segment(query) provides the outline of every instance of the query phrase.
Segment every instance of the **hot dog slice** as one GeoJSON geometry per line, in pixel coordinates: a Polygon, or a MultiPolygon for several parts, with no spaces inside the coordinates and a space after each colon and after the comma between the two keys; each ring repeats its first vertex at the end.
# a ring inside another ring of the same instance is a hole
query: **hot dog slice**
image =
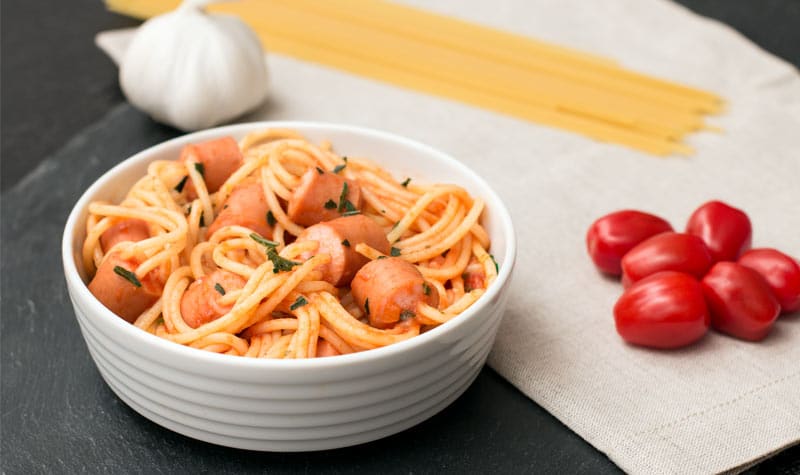
{"type": "Polygon", "coordinates": [[[328,341],[323,339],[319,339],[317,343],[316,352],[316,357],[324,357],[340,355],[341,353],[332,345],[328,341]]]}
{"type": "Polygon", "coordinates": [[[320,268],[324,280],[336,286],[343,286],[348,284],[359,269],[370,260],[355,251],[356,244],[364,243],[386,254],[390,252],[390,245],[383,231],[378,224],[368,217],[361,215],[354,215],[316,224],[305,229],[298,238],[296,242],[316,241],[320,244],[316,252],[331,255],[331,261],[320,268]]]}
{"type": "Polygon", "coordinates": [[[301,178],[301,182],[292,195],[288,203],[287,215],[294,222],[304,226],[310,226],[323,221],[328,221],[340,217],[341,213],[352,210],[345,206],[345,200],[349,201],[353,209],[360,209],[362,204],[361,191],[357,182],[347,179],[337,174],[326,172],[321,173],[316,169],[309,169],[301,178]]]}
{"type": "MultiPolygon", "coordinates": [[[[243,156],[236,141],[231,137],[227,136],[221,138],[184,146],[178,161],[184,162],[192,158],[202,166],[204,180],[209,193],[216,192],[221,186],[243,163],[243,156]]],[[[189,200],[196,198],[196,193],[193,185],[190,180],[185,186],[189,200]]]]}
{"type": "Polygon", "coordinates": [[[246,227],[265,237],[270,238],[273,230],[267,220],[267,213],[269,209],[262,187],[260,183],[250,183],[238,186],[233,190],[225,202],[222,209],[208,229],[209,237],[221,227],[235,225],[246,227]]]}
{"type": "Polygon", "coordinates": [[[482,265],[476,261],[473,261],[467,266],[462,276],[464,281],[464,289],[468,292],[475,289],[486,289],[486,277],[484,269],[482,265]]]}
{"type": "Polygon", "coordinates": [[[148,225],[145,221],[137,219],[125,219],[112,226],[100,236],[100,243],[104,252],[106,252],[119,242],[127,241],[136,242],[146,239],[150,237],[148,225]]]}
{"type": "Polygon", "coordinates": [[[219,300],[225,293],[243,288],[246,282],[241,276],[219,269],[196,280],[187,289],[182,296],[180,306],[183,319],[190,327],[195,328],[214,320],[229,312],[234,305],[220,305],[219,300]]]}
{"type": "Polygon", "coordinates": [[[373,260],[362,267],[354,277],[351,284],[351,291],[355,301],[362,308],[369,319],[371,325],[378,328],[390,327],[395,323],[415,316],[419,303],[426,303],[434,307],[438,305],[438,294],[433,287],[428,284],[420,272],[413,264],[396,257],[373,260]]]}
{"type": "Polygon", "coordinates": [[[110,310],[128,322],[134,322],[138,316],[157,301],[163,291],[164,279],[159,270],[154,270],[141,279],[127,278],[119,274],[127,271],[131,277],[139,264],[135,259],[126,260],[121,258],[119,252],[112,252],[103,261],[88,286],[93,295],[110,310]]]}

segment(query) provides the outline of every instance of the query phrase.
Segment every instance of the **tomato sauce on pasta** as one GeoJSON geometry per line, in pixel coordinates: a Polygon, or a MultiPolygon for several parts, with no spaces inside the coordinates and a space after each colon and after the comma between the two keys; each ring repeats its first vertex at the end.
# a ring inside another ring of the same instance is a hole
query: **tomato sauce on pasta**
{"type": "Polygon", "coordinates": [[[92,278],[88,288],[104,305],[139,328],[173,342],[208,351],[255,358],[305,358],[345,354],[389,345],[415,336],[452,319],[479,299],[497,276],[497,264],[489,253],[490,239],[480,222],[485,203],[455,184],[420,184],[408,177],[401,181],[367,158],[339,156],[328,141],[315,145],[292,129],[271,129],[246,135],[239,143],[228,137],[186,146],[178,160],[152,162],[120,203],[91,202],[82,254],[84,267],[92,278]]]}

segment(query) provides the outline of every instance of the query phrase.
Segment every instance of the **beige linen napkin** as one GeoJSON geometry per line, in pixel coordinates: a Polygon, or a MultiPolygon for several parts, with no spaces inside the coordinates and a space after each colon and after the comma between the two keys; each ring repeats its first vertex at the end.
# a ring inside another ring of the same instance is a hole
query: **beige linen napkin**
{"type": "MultiPolygon", "coordinates": [[[[708,199],[722,199],[747,211],[754,224],[754,246],[771,246],[800,257],[800,77],[794,68],[765,53],[727,27],[695,15],[664,0],[456,1],[414,1],[417,6],[612,57],[630,68],[715,91],[729,100],[729,112],[711,120],[725,129],[725,134],[701,133],[688,138],[698,153],[690,158],[659,159],[616,146],[597,143],[579,136],[275,55],[268,55],[272,78],[271,100],[250,119],[306,119],[356,124],[391,131],[433,145],[463,161],[488,179],[510,207],[521,246],[509,307],[488,364],[629,473],[708,473],[739,469],[800,440],[800,316],[782,317],[766,341],[754,345],[712,333],[697,345],[679,351],[659,352],[625,346],[614,330],[611,309],[622,287],[597,275],[585,252],[584,233],[591,222],[602,214],[625,207],[660,213],[680,229],[693,209],[708,199]]],[[[128,33],[113,32],[99,35],[98,42],[113,58],[121,56],[128,33]]]]}

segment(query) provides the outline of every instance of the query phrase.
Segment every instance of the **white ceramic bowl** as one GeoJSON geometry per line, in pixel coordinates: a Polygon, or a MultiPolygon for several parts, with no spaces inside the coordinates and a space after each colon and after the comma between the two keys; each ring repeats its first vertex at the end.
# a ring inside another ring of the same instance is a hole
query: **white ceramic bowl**
{"type": "Polygon", "coordinates": [[[84,338],[101,375],[115,393],[134,410],[160,425],[190,437],[230,447],[272,451],[321,450],[358,444],[397,433],[436,414],[463,393],[480,371],[495,338],[508,296],[508,285],[517,249],[510,216],[500,199],[480,177],[447,154],[399,136],[357,127],[305,122],[266,122],[227,126],[183,136],[148,149],[122,162],[97,180],[78,201],[67,220],[62,244],[63,262],[69,293],[84,338]],[[501,265],[498,279],[481,299],[458,317],[420,336],[383,348],[343,356],[306,360],[265,360],[214,354],[172,343],[135,328],[110,312],[88,291],[80,257],[89,202],[96,200],[120,201],[152,160],[177,158],[182,145],[226,135],[240,138],[249,132],[270,127],[295,128],[315,143],[328,138],[340,154],[370,157],[400,177],[411,176],[418,182],[447,182],[460,184],[487,203],[483,223],[492,239],[491,251],[501,265]]]}

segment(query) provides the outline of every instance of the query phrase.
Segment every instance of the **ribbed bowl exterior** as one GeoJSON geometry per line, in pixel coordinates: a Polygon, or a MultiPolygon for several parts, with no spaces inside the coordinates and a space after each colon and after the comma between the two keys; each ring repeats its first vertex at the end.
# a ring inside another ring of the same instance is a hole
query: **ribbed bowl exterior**
{"type": "MultiPolygon", "coordinates": [[[[502,203],[486,202],[498,225],[507,225],[510,236],[499,240],[507,249],[492,249],[504,257],[504,267],[493,287],[468,311],[444,325],[418,337],[388,347],[352,355],[303,361],[261,360],[214,354],[177,345],[139,330],[116,317],[90,295],[76,265],[86,211],[79,208],[99,192],[90,188],[71,216],[64,236],[64,263],[70,297],[85,342],[104,380],[125,403],[147,418],[180,434],[220,445],[246,449],[273,451],[310,451],[349,446],[391,435],[421,422],[446,407],[467,389],[482,367],[494,341],[508,297],[507,284],[513,265],[514,250],[513,230],[502,203]]],[[[133,157],[143,163],[118,172],[116,168],[98,181],[112,183],[115,172],[134,176],[150,159],[133,157]]],[[[241,125],[238,134],[271,126],[302,128],[302,124],[264,124],[241,125]]],[[[153,150],[151,159],[159,158],[158,150],[153,150]]],[[[216,136],[231,132],[223,128],[216,136]]],[[[326,126],[314,125],[324,133],[326,126]]],[[[355,129],[356,138],[364,129],[355,129]]]]}

